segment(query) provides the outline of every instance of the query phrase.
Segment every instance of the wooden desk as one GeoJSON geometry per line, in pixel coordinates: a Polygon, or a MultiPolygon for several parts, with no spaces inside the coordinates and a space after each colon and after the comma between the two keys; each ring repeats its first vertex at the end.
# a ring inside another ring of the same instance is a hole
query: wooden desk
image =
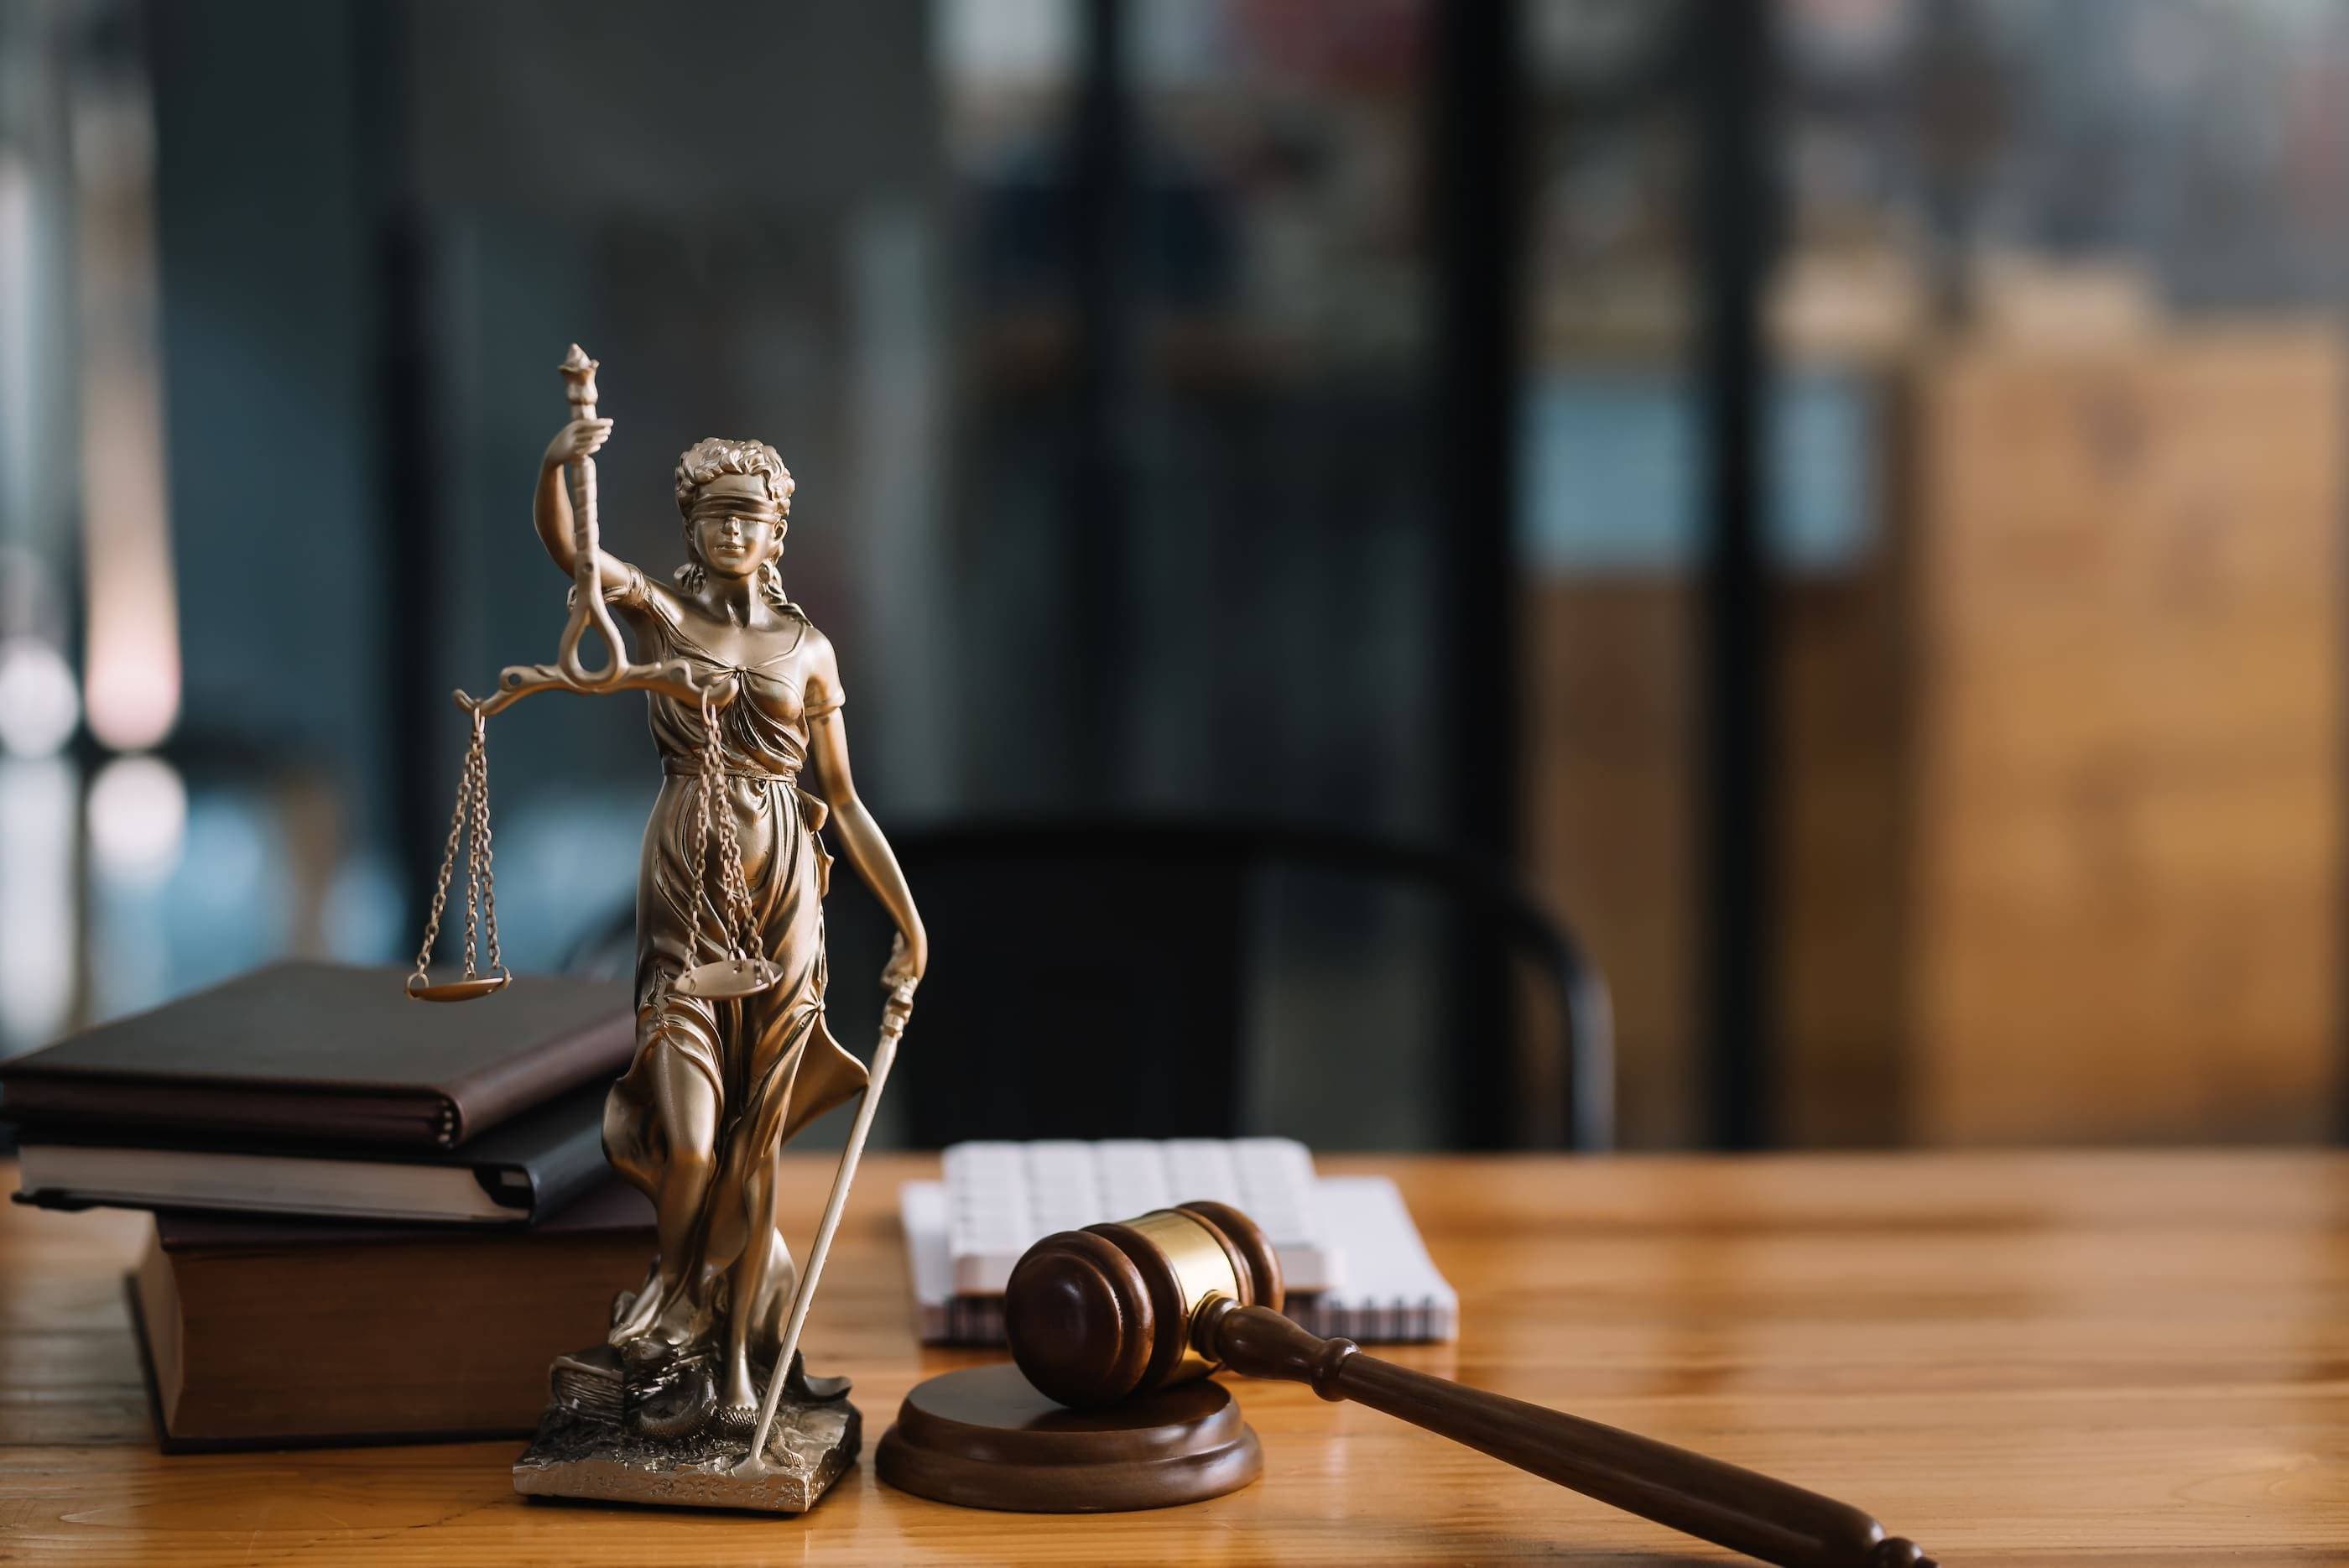
{"type": "MultiPolygon", "coordinates": [[[[1396,1359],[1716,1453],[1858,1502],[1953,1565],[2302,1565],[2349,1560],[2349,1157],[2314,1153],[1326,1161],[1397,1173],[1439,1264],[1462,1291],[1465,1335],[1456,1345],[1401,1349],[1396,1359]]],[[[1241,1493],[1182,1511],[1092,1519],[968,1512],[892,1492],[862,1463],[812,1515],[797,1520],[526,1504],[510,1491],[511,1443],[167,1459],[154,1452],[119,1286],[146,1223],[131,1214],[55,1215],[0,1207],[0,1563],[653,1564],[673,1563],[1686,1563],[1722,1556],[1358,1407],[1323,1404],[1296,1386],[1244,1385],[1241,1401],[1266,1444],[1266,1479],[1241,1493]]],[[[933,1168],[923,1158],[868,1161],[809,1331],[818,1366],[852,1372],[873,1442],[911,1381],[982,1357],[916,1345],[894,1213],[897,1182],[933,1168]]],[[[826,1168],[797,1169],[795,1236],[811,1233],[826,1168]]]]}

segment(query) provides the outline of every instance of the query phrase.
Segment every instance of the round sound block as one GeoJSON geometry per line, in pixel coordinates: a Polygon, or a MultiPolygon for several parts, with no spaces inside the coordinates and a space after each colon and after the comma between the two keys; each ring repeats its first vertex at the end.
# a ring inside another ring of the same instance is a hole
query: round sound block
{"type": "Polygon", "coordinates": [[[962,1506],[1019,1511],[1085,1512],[1149,1509],[1202,1501],[1244,1488],[1262,1474],[1261,1449],[1228,1391],[1215,1381],[1193,1381],[1118,1405],[1081,1411],[1061,1407],[1039,1393],[1009,1364],[948,1373],[918,1385],[906,1396],[875,1454],[879,1479],[913,1494],[962,1506]]]}

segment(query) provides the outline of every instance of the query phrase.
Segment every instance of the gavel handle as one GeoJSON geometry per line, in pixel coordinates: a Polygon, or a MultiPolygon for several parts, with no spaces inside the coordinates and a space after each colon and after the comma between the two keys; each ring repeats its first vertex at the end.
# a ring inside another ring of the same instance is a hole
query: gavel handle
{"type": "Polygon", "coordinates": [[[1318,1338],[1268,1308],[1213,1303],[1198,1323],[1203,1349],[1242,1374],[1308,1383],[1325,1399],[1360,1402],[1601,1501],[1784,1568],[1931,1568],[1931,1563],[1909,1541],[1887,1537],[1879,1522],[1855,1507],[1725,1462],[1604,1425],[1415,1371],[1360,1353],[1350,1340],[1318,1338]]]}

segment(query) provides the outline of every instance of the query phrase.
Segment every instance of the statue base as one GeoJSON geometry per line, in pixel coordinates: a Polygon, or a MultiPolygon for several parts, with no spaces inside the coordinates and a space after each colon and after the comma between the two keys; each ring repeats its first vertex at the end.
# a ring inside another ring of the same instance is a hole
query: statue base
{"type": "Polygon", "coordinates": [[[554,1371],[554,1396],[530,1446],[512,1467],[514,1490],[523,1495],[650,1505],[801,1513],[810,1510],[859,1456],[862,1434],[861,1413],[845,1397],[843,1379],[828,1397],[802,1397],[804,1378],[795,1378],[781,1400],[766,1449],[767,1469],[756,1476],[734,1473],[748,1456],[750,1434],[713,1426],[676,1433],[676,1400],[646,1399],[631,1386],[628,1373],[608,1349],[600,1346],[557,1359],[554,1371]]]}

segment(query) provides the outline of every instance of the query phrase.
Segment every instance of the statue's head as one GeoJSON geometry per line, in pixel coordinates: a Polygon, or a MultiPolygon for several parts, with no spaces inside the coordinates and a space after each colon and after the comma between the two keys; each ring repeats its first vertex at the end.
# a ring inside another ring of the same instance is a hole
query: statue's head
{"type": "Polygon", "coordinates": [[[733,578],[757,577],[769,600],[783,603],[777,562],[782,552],[794,483],[778,453],[765,442],[709,438],[698,442],[680,456],[675,472],[675,493],[683,518],[689,560],[677,576],[690,587],[706,573],[733,578]]]}

